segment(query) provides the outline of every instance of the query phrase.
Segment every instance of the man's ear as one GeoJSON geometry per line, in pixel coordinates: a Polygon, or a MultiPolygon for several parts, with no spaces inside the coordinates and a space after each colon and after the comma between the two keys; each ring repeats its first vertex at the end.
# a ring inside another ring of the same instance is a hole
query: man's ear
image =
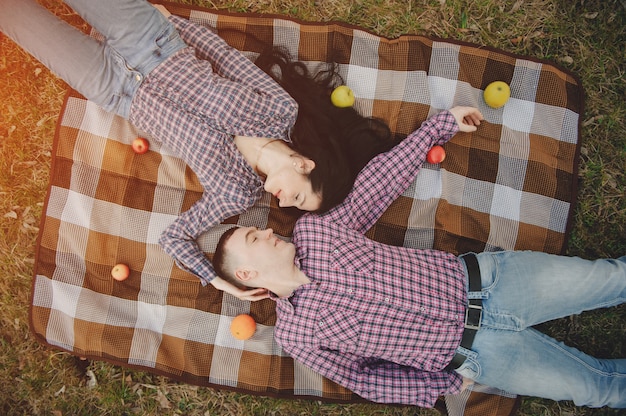
{"type": "Polygon", "coordinates": [[[242,282],[247,284],[248,283],[258,275],[258,272],[254,270],[242,269],[237,269],[234,273],[236,279],[242,282]]]}

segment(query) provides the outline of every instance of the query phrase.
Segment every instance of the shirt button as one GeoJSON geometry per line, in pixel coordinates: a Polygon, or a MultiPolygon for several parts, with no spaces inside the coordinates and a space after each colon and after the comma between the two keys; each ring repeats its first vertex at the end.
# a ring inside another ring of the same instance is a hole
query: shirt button
{"type": "Polygon", "coordinates": [[[390,302],[390,298],[388,297],[386,297],[385,300],[386,303],[389,303],[390,302]]]}
{"type": "Polygon", "coordinates": [[[347,292],[348,293],[350,294],[354,291],[352,289],[348,289],[347,292]]]}
{"type": "Polygon", "coordinates": [[[135,77],[136,81],[141,81],[141,76],[140,74],[136,74],[135,77]]]}
{"type": "Polygon", "coordinates": [[[336,249],[334,250],[333,251],[334,254],[338,254],[338,250],[336,249]]]}

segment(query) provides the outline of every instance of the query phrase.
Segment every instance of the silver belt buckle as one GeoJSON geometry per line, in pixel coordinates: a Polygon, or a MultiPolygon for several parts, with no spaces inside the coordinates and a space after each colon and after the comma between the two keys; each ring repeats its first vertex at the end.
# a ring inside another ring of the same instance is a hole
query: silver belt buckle
{"type": "Polygon", "coordinates": [[[483,309],[481,305],[477,305],[469,304],[466,310],[465,319],[465,328],[474,330],[478,330],[481,326],[482,316],[482,309],[483,309]]]}

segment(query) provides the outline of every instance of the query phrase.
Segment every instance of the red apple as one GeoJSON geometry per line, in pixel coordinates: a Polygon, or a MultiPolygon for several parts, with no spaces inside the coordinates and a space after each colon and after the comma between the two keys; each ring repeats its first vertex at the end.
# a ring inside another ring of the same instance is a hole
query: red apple
{"type": "Polygon", "coordinates": [[[427,159],[428,163],[435,164],[441,163],[445,158],[446,154],[445,150],[442,146],[438,145],[434,145],[430,150],[427,155],[427,159]]]}
{"type": "Polygon", "coordinates": [[[141,137],[137,137],[132,143],[132,147],[135,153],[139,154],[143,154],[147,152],[149,149],[149,143],[147,139],[141,137]]]}
{"type": "Polygon", "coordinates": [[[114,266],[111,271],[111,274],[114,279],[118,281],[122,281],[128,278],[129,277],[130,271],[129,266],[125,264],[119,263],[114,266]]]}

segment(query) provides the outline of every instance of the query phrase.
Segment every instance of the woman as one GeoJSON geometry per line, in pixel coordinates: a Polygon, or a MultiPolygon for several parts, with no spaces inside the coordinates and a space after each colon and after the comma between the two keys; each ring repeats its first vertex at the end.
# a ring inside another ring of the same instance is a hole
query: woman
{"type": "Polygon", "coordinates": [[[32,0],[0,0],[0,29],[91,101],[127,119],[136,127],[163,143],[187,163],[197,176],[205,191],[201,199],[174,221],[163,233],[159,242],[181,267],[197,275],[201,280],[245,300],[258,300],[268,297],[264,290],[244,291],[217,277],[210,262],[199,248],[196,238],[208,229],[252,206],[265,190],[278,198],[280,206],[322,212],[341,202],[349,191],[358,172],[370,158],[391,146],[388,129],[380,123],[361,117],[352,109],[335,108],[328,97],[336,77],[332,71],[311,76],[302,64],[290,62],[286,55],[274,50],[262,54],[257,61],[264,71],[208,29],[171,14],[161,6],[158,10],[143,0],[113,0],[107,1],[69,0],[65,2],[105,37],[103,43],[85,35],[59,19],[32,0]]]}

